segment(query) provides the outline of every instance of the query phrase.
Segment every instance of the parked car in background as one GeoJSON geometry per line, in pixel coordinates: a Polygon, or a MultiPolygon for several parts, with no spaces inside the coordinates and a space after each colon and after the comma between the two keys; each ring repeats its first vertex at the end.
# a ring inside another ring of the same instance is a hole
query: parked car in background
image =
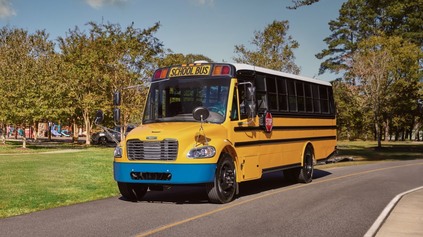
{"type": "MultiPolygon", "coordinates": [[[[112,129],[108,128],[108,132],[104,131],[97,132],[92,134],[91,137],[91,143],[94,144],[98,144],[105,145],[109,143],[113,143],[116,141],[114,140],[120,141],[121,139],[120,131],[121,127],[122,126],[117,126],[112,129]]],[[[131,130],[135,128],[135,126],[133,125],[128,125],[126,128],[126,133],[130,132],[131,130]]]]}

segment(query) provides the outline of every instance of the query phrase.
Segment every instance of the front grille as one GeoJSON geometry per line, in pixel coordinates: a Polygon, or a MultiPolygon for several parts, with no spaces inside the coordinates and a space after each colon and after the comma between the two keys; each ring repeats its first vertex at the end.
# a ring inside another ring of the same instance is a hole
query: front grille
{"type": "Polygon", "coordinates": [[[137,139],[127,140],[127,151],[129,160],[175,160],[177,156],[178,148],[178,141],[173,139],[167,139],[160,141],[142,141],[137,139]]]}

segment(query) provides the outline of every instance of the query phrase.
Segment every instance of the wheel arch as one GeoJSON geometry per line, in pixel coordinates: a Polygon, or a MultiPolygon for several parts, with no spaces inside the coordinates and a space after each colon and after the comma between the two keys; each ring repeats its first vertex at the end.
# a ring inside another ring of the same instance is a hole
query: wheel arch
{"type": "Polygon", "coordinates": [[[235,149],[232,145],[228,143],[221,151],[217,162],[221,159],[223,153],[226,153],[230,155],[233,160],[235,167],[235,173],[236,191],[236,195],[240,194],[239,193],[239,182],[241,173],[239,167],[239,158],[237,153],[235,149]]]}

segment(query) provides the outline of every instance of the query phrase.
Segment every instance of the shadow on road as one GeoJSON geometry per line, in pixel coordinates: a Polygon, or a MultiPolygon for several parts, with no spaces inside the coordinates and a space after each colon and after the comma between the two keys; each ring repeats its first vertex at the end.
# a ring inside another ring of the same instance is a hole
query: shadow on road
{"type": "MultiPolygon", "coordinates": [[[[162,191],[149,191],[141,202],[165,203],[186,204],[202,204],[209,203],[205,187],[203,186],[174,186],[169,189],[162,191]]],[[[240,184],[240,193],[236,198],[257,194],[271,190],[274,190],[290,186],[295,184],[291,183],[285,179],[282,172],[274,172],[272,173],[264,174],[262,178],[258,180],[244,182],[240,184]]],[[[318,179],[330,175],[331,173],[323,170],[315,169],[314,172],[313,179],[317,180],[318,179]]],[[[123,197],[119,198],[124,201],[123,197]]]]}

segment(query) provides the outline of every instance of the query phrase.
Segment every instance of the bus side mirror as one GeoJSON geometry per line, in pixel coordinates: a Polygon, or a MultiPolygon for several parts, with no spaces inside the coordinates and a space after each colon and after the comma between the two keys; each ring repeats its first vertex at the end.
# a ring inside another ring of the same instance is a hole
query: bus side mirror
{"type": "Polygon", "coordinates": [[[253,100],[254,102],[254,97],[256,89],[255,87],[251,86],[252,87],[248,87],[247,94],[247,99],[249,100],[253,100]]]}
{"type": "Polygon", "coordinates": [[[120,122],[120,109],[118,108],[114,108],[113,111],[113,116],[115,124],[119,124],[120,122]]]}
{"type": "Polygon", "coordinates": [[[243,101],[241,105],[241,112],[244,113],[246,112],[248,116],[248,119],[253,120],[256,115],[256,103],[255,96],[256,88],[254,87],[252,82],[241,82],[237,85],[250,85],[243,88],[247,88],[243,90],[245,94],[244,94],[242,99],[243,101]]]}
{"type": "Polygon", "coordinates": [[[255,94],[256,88],[253,86],[249,86],[247,92],[247,99],[249,100],[248,107],[248,114],[252,117],[250,118],[254,118],[256,114],[255,113],[256,109],[255,94]]]}
{"type": "Polygon", "coordinates": [[[248,113],[251,117],[252,118],[253,118],[257,115],[255,114],[256,108],[256,104],[254,100],[252,101],[248,104],[248,111],[249,109],[248,113]]]}
{"type": "Polygon", "coordinates": [[[196,107],[193,111],[193,118],[198,121],[200,121],[202,122],[208,118],[210,114],[209,115],[209,110],[205,108],[200,106],[201,107],[196,107]]]}
{"type": "Polygon", "coordinates": [[[96,113],[95,119],[94,122],[96,125],[99,124],[101,124],[103,122],[104,118],[104,114],[102,110],[98,110],[96,113]]]}
{"type": "Polygon", "coordinates": [[[121,97],[120,92],[115,92],[113,96],[113,105],[115,106],[119,106],[121,103],[121,97]]]}

